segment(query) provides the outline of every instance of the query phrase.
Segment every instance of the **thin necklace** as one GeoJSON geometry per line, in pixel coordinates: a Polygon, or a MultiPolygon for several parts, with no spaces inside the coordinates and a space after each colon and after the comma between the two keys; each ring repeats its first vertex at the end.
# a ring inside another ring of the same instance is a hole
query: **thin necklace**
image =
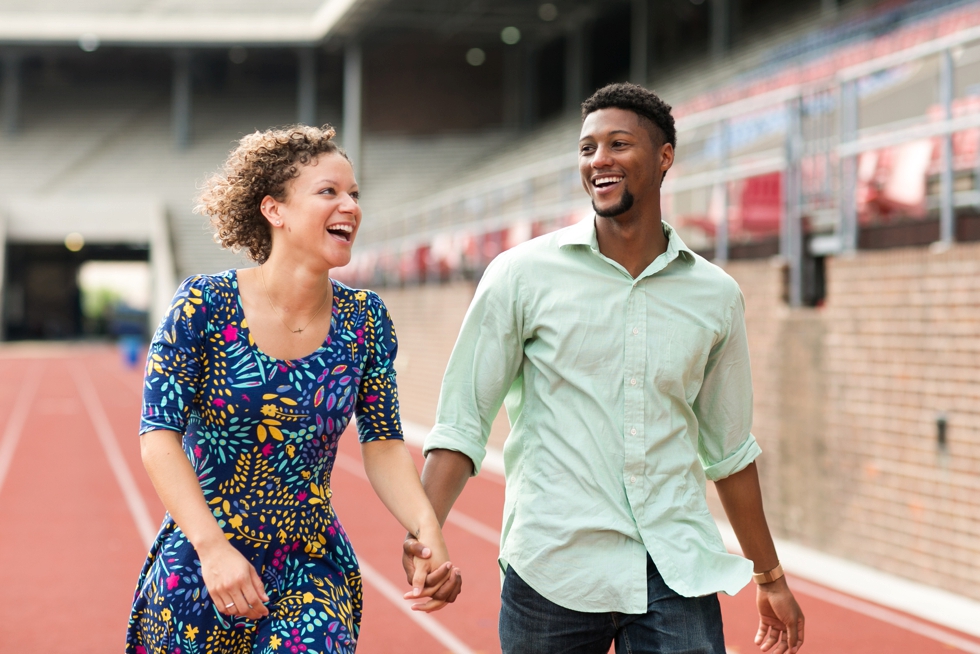
{"type": "Polygon", "coordinates": [[[308,323],[301,328],[295,330],[290,328],[276,307],[272,299],[268,289],[264,275],[264,266],[259,266],[260,270],[260,275],[262,279],[264,288],[270,305],[285,327],[294,334],[302,333],[312,323],[324,306],[330,293],[325,293],[323,301],[308,323]]]}

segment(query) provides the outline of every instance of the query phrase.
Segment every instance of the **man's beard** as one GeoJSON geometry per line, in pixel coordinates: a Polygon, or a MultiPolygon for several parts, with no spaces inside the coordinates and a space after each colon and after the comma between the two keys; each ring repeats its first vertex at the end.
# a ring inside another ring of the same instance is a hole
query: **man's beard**
{"type": "Polygon", "coordinates": [[[631,209],[634,203],[634,197],[628,189],[624,189],[622,197],[620,202],[612,207],[600,211],[596,206],[594,199],[592,205],[596,215],[607,218],[616,217],[626,212],[631,209]]]}

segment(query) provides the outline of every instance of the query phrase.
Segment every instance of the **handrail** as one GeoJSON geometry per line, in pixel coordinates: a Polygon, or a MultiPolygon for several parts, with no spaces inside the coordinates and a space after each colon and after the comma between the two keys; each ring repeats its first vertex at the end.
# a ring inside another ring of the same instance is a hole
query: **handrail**
{"type": "Polygon", "coordinates": [[[837,80],[841,82],[849,82],[883,70],[914,61],[975,40],[980,40],[980,26],[976,26],[910,47],[905,49],[845,68],[837,73],[837,80]]]}
{"type": "Polygon", "coordinates": [[[980,127],[980,111],[951,119],[919,124],[894,131],[880,132],[842,143],[837,148],[838,155],[842,157],[852,156],[865,152],[894,146],[922,139],[931,138],[969,129],[980,127]]]}

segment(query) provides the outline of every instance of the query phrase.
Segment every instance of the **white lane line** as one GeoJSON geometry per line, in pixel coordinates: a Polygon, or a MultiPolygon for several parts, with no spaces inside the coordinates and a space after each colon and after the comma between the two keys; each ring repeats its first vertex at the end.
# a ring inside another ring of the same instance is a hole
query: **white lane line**
{"type": "Polygon", "coordinates": [[[151,545],[156,536],[157,528],[152,519],[149,511],[121,450],[116,436],[102,404],[92,386],[91,378],[80,364],[76,362],[71,365],[71,372],[79,392],[109,463],[118,483],[141,538],[147,546],[151,545]]]}
{"type": "Polygon", "coordinates": [[[36,392],[39,386],[44,365],[43,363],[36,363],[31,368],[24,382],[21,386],[0,443],[0,490],[2,490],[3,484],[10,467],[36,392]]]}
{"type": "Polygon", "coordinates": [[[501,539],[501,533],[497,530],[464,513],[457,509],[451,511],[447,517],[447,522],[451,523],[499,548],[501,539]]]}
{"type": "MultiPolygon", "coordinates": [[[[447,521],[476,536],[499,548],[501,535],[499,531],[466,514],[454,509],[449,514],[447,521]]],[[[359,462],[352,457],[341,453],[337,453],[335,465],[368,482],[368,478],[359,462]]]]}
{"type": "Polygon", "coordinates": [[[390,602],[428,633],[454,654],[475,654],[475,652],[456,637],[429,614],[411,610],[409,600],[405,600],[401,591],[385,577],[360,557],[358,557],[362,577],[373,586],[390,602]]]}
{"type": "MultiPolygon", "coordinates": [[[[481,473],[477,478],[496,483],[505,486],[503,452],[488,446],[481,468],[481,473]],[[493,474],[483,474],[485,472],[493,474]]],[[[402,420],[403,432],[406,443],[419,449],[423,448],[425,438],[428,434],[430,429],[413,422],[402,420]]]]}
{"type": "Polygon", "coordinates": [[[801,593],[867,616],[945,644],[953,648],[974,654],[980,654],[980,644],[960,637],[928,624],[882,607],[808,582],[799,578],[793,578],[792,589],[801,593]]]}

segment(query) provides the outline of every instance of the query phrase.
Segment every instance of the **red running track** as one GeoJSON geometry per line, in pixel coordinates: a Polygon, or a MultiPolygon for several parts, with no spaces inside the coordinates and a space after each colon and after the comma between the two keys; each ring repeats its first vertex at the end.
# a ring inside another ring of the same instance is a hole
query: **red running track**
{"type": "MultiPolygon", "coordinates": [[[[0,652],[103,653],[121,651],[135,581],[163,509],[141,467],[137,434],[141,373],[123,367],[121,357],[111,348],[47,347],[0,349],[0,652]]],[[[333,485],[335,507],[355,545],[365,576],[365,614],[358,654],[470,652],[500,652],[495,632],[500,593],[495,540],[500,527],[504,488],[501,480],[488,472],[469,482],[444,530],[453,560],[463,571],[464,592],[454,606],[430,615],[412,613],[399,597],[406,587],[399,560],[403,531],[376,498],[362,471],[357,440],[352,432],[342,439],[333,485]]],[[[980,640],[851,598],[808,582],[790,578],[808,619],[804,652],[815,654],[853,653],[944,654],[955,650],[980,652],[980,640]]],[[[740,654],[757,651],[752,642],[756,621],[751,587],[734,596],[721,598],[729,651],[740,654]]],[[[420,452],[413,448],[417,463],[421,463],[420,452]]]]}

